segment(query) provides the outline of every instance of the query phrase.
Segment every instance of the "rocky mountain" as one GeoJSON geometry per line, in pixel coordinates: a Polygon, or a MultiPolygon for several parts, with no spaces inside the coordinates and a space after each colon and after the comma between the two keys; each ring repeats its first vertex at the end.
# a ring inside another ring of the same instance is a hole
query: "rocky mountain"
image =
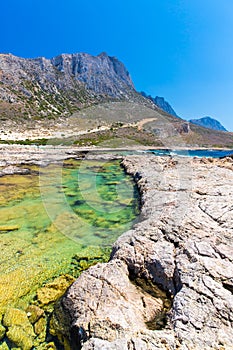
{"type": "Polygon", "coordinates": [[[105,52],[95,56],[83,53],[75,54],[62,54],[51,59],[42,57],[31,59],[20,58],[10,54],[0,54],[0,139],[4,142],[19,140],[30,141],[40,139],[58,138],[62,141],[67,138],[72,137],[77,144],[84,145],[97,144],[101,141],[119,137],[124,145],[126,139],[149,146],[157,146],[172,147],[176,145],[208,146],[233,147],[232,133],[224,134],[219,131],[206,129],[178,118],[174,110],[164,99],[158,96],[154,98],[137,92],[126,68],[117,58],[108,56],[105,52]]]}
{"type": "Polygon", "coordinates": [[[105,94],[114,98],[121,97],[126,94],[128,89],[134,89],[134,86],[129,74],[122,62],[120,62],[117,58],[108,56],[105,52],[95,57],[85,53],[79,53],[77,54],[63,54],[51,59],[50,62],[58,71],[63,73],[67,76],[72,76],[78,81],[84,83],[87,88],[98,94],[105,94]]]}
{"type": "Polygon", "coordinates": [[[227,131],[223,125],[218,121],[215,119],[208,116],[198,119],[193,119],[189,120],[189,122],[203,127],[215,130],[222,131],[227,131]]]}
{"type": "Polygon", "coordinates": [[[179,117],[169,103],[162,97],[157,96],[153,98],[151,95],[147,95],[145,92],[141,92],[142,95],[147,98],[151,100],[154,104],[167,113],[176,117],[179,118],[179,117]]]}
{"type": "Polygon", "coordinates": [[[32,59],[28,59],[17,57],[11,54],[0,54],[0,111],[1,115],[9,116],[13,115],[30,116],[55,116],[69,114],[78,109],[106,99],[134,99],[138,97],[129,74],[124,65],[117,58],[108,56],[105,52],[95,57],[85,53],[79,53],[75,54],[63,54],[51,59],[47,59],[43,57],[32,59]]]}

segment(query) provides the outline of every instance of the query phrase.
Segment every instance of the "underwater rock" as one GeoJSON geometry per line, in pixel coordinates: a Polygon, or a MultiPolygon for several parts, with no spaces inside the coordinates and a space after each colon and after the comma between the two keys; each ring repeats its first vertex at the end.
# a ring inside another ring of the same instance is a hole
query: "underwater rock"
{"type": "Polygon", "coordinates": [[[33,345],[33,341],[35,337],[35,333],[34,332],[33,327],[29,321],[29,320],[25,311],[19,309],[13,308],[8,308],[3,318],[3,324],[7,329],[6,335],[8,339],[12,342],[18,347],[22,349],[29,350],[31,349],[33,345]]]}
{"type": "Polygon", "coordinates": [[[32,337],[30,337],[26,330],[19,326],[13,326],[11,327],[10,327],[7,333],[7,335],[8,339],[18,347],[21,349],[26,350],[30,350],[33,346],[33,341],[32,337]]]}
{"type": "Polygon", "coordinates": [[[44,344],[46,343],[41,344],[36,347],[36,350],[57,350],[57,348],[54,343],[55,342],[50,342],[48,343],[44,344]]]}
{"type": "Polygon", "coordinates": [[[67,289],[75,280],[75,278],[67,274],[66,274],[57,278],[53,281],[49,283],[48,283],[43,287],[37,290],[37,300],[40,306],[43,307],[49,304],[53,303],[57,300],[64,294],[67,289]]]}
{"type": "Polygon", "coordinates": [[[29,320],[33,326],[34,332],[36,335],[37,336],[34,342],[34,346],[38,347],[37,346],[42,343],[45,342],[46,338],[47,324],[47,318],[46,318],[44,310],[40,308],[36,305],[29,305],[26,311],[28,316],[29,320]]]}
{"type": "Polygon", "coordinates": [[[0,346],[0,350],[9,350],[9,348],[6,342],[3,342],[0,346]]]}
{"type": "Polygon", "coordinates": [[[26,330],[28,330],[29,334],[33,334],[33,328],[29,320],[25,311],[15,308],[8,308],[5,313],[3,319],[3,324],[4,326],[9,328],[15,326],[19,326],[26,330]]]}
{"type": "Polygon", "coordinates": [[[20,227],[17,225],[3,225],[5,226],[0,226],[0,233],[5,232],[11,231],[15,231],[19,229],[20,227]]]}
{"type": "Polygon", "coordinates": [[[45,333],[46,329],[46,319],[43,317],[41,318],[34,324],[34,328],[35,334],[39,335],[43,333],[45,333]]]}
{"type": "Polygon", "coordinates": [[[30,323],[34,324],[35,323],[43,316],[44,316],[44,310],[35,305],[29,305],[26,311],[27,312],[27,316],[30,322],[30,323]]]}
{"type": "Polygon", "coordinates": [[[6,330],[4,326],[0,323],[0,339],[1,341],[4,337],[6,330]]]}

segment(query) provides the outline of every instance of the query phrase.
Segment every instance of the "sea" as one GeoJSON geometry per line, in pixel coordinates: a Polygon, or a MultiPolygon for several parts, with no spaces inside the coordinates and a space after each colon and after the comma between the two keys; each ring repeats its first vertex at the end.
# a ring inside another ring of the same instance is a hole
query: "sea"
{"type": "Polygon", "coordinates": [[[152,153],[157,156],[171,156],[192,157],[196,157],[217,158],[221,158],[233,155],[233,148],[232,150],[228,150],[208,149],[197,149],[193,150],[181,149],[178,150],[174,149],[151,149],[144,152],[148,153],[152,153]]]}

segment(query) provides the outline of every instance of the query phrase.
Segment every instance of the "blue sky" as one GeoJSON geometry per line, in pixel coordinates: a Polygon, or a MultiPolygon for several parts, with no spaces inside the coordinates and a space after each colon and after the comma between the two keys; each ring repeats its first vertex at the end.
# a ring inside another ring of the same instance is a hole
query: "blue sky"
{"type": "Polygon", "coordinates": [[[188,119],[209,115],[220,120],[227,129],[233,130],[233,0],[135,0],[120,0],[116,1],[106,0],[63,0],[13,0],[2,2],[0,28],[1,33],[0,46],[0,52],[11,53],[24,57],[34,57],[39,56],[52,57],[61,53],[85,52],[96,55],[104,51],[110,55],[118,57],[127,67],[135,84],[136,89],[145,91],[153,96],[157,95],[162,96],[171,103],[178,115],[188,119]]]}

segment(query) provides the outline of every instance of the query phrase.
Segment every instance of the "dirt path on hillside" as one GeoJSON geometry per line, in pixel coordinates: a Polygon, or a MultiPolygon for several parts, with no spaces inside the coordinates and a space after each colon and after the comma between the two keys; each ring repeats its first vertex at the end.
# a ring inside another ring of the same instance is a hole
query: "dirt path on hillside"
{"type": "MultiPolygon", "coordinates": [[[[78,130],[71,126],[72,125],[67,125],[66,127],[58,125],[52,126],[50,128],[46,128],[36,124],[34,128],[16,128],[13,130],[7,129],[2,132],[0,136],[0,139],[5,140],[22,140],[29,139],[31,140],[44,138],[48,139],[55,138],[74,137],[86,134],[95,133],[102,131],[110,130],[113,125],[103,125],[100,127],[87,130],[78,130]]],[[[120,128],[137,127],[140,132],[144,125],[153,121],[158,118],[146,118],[137,122],[131,123],[127,123],[123,124],[120,128]]]]}
{"type": "Polygon", "coordinates": [[[148,118],[144,119],[138,122],[137,125],[139,131],[141,131],[144,125],[153,121],[157,120],[157,118],[148,118]]]}

